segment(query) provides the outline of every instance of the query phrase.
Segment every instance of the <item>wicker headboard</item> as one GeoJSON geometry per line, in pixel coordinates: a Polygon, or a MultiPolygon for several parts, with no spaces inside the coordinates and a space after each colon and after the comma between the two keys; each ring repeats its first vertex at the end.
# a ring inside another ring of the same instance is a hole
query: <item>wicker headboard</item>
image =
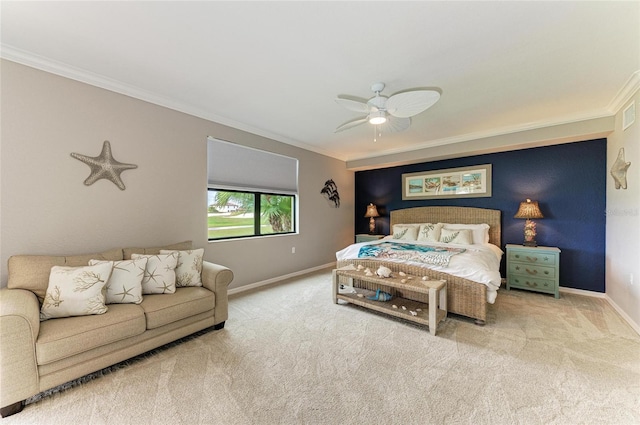
{"type": "Polygon", "coordinates": [[[430,207],[416,207],[391,211],[390,216],[390,225],[406,223],[448,223],[475,224],[486,223],[490,226],[489,233],[489,242],[499,247],[501,246],[501,211],[497,210],[471,207],[459,207],[434,206],[430,207]]]}

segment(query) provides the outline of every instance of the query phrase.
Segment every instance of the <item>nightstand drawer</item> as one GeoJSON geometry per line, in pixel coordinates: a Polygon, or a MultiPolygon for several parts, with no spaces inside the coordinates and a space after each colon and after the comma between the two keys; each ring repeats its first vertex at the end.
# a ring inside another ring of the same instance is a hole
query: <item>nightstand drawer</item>
{"type": "Polygon", "coordinates": [[[527,277],[536,278],[551,279],[555,279],[556,275],[556,267],[548,267],[536,265],[528,263],[508,262],[508,273],[515,275],[522,275],[527,277]]]}
{"type": "Polygon", "coordinates": [[[516,288],[526,289],[530,289],[543,292],[555,293],[555,282],[552,280],[547,280],[541,279],[531,278],[524,276],[510,276],[510,286],[516,288]]]}
{"type": "Polygon", "coordinates": [[[556,262],[556,255],[543,252],[522,251],[518,250],[508,250],[508,257],[509,261],[514,261],[542,265],[555,266],[556,262]]]}

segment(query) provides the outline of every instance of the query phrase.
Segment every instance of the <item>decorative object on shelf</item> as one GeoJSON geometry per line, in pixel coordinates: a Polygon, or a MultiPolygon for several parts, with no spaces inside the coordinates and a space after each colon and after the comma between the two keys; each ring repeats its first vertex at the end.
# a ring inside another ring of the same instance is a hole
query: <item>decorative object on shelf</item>
{"type": "Polygon", "coordinates": [[[334,181],[331,179],[326,181],[323,188],[320,193],[324,195],[330,201],[334,203],[335,208],[340,208],[340,199],[337,186],[334,181]]]}
{"type": "Polygon", "coordinates": [[[392,295],[389,293],[382,291],[379,289],[377,289],[376,294],[367,298],[370,300],[380,301],[384,301],[384,302],[388,301],[392,299],[392,295]]]}
{"type": "Polygon", "coordinates": [[[96,157],[91,157],[75,153],[69,154],[74,158],[88,165],[91,170],[91,174],[83,183],[88,186],[101,179],[107,179],[113,182],[121,190],[127,189],[121,179],[120,174],[124,171],[130,169],[137,169],[137,165],[118,162],[113,158],[111,148],[109,141],[104,141],[102,151],[100,155],[96,157]]]}
{"type": "Polygon", "coordinates": [[[402,174],[402,200],[440,199],[451,198],[492,197],[492,164],[484,164],[475,166],[420,172],[402,174]]]}
{"type": "Polygon", "coordinates": [[[614,180],[615,184],[615,189],[627,189],[627,181],[626,177],[627,171],[631,164],[631,162],[625,162],[624,148],[620,148],[617,158],[612,167],[610,172],[614,180]]]}
{"type": "Polygon", "coordinates": [[[375,222],[374,218],[379,216],[379,212],[378,214],[377,208],[374,204],[370,203],[367,207],[367,209],[364,217],[366,218],[370,218],[369,224],[369,228],[370,234],[374,234],[375,230],[375,222]]]}
{"type": "Polygon", "coordinates": [[[531,219],[543,218],[543,215],[539,209],[538,202],[527,199],[525,202],[521,202],[518,210],[514,218],[526,219],[524,230],[524,246],[530,246],[534,247],[537,246],[536,239],[536,224],[531,219]]]}
{"type": "Polygon", "coordinates": [[[382,278],[386,278],[391,277],[391,269],[388,269],[390,268],[384,266],[380,266],[376,271],[376,275],[377,275],[382,278]]]}

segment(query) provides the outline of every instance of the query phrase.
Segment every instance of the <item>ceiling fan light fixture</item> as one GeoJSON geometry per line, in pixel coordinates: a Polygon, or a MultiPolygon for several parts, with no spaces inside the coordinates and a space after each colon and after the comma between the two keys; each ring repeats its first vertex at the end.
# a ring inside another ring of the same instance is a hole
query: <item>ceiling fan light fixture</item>
{"type": "Polygon", "coordinates": [[[369,123],[375,125],[379,125],[385,123],[387,120],[386,115],[384,111],[374,111],[376,112],[371,112],[369,116],[369,123]]]}

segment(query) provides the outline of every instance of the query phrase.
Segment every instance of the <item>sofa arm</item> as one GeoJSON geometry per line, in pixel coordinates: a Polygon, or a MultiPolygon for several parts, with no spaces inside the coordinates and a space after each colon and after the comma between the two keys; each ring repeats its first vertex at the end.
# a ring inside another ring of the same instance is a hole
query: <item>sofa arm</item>
{"type": "Polygon", "coordinates": [[[35,294],[28,290],[2,288],[0,294],[0,408],[23,400],[39,392],[39,384],[36,355],[36,342],[40,328],[39,311],[39,303],[35,294]]]}
{"type": "Polygon", "coordinates": [[[232,271],[227,267],[205,261],[203,261],[202,272],[202,278],[203,286],[215,293],[215,307],[214,305],[215,325],[218,326],[228,319],[228,296],[227,289],[234,276],[232,271]]]}

